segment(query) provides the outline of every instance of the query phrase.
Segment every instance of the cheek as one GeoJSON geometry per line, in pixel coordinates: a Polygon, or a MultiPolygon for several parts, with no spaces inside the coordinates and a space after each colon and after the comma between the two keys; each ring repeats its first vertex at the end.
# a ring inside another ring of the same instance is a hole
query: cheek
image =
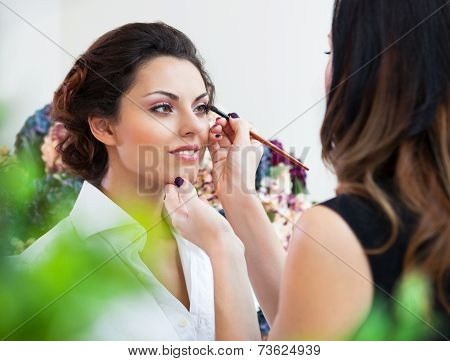
{"type": "Polygon", "coordinates": [[[204,120],[202,120],[203,124],[203,127],[199,135],[201,143],[201,144],[205,144],[207,143],[209,139],[209,135],[210,127],[209,121],[207,118],[204,120]]]}
{"type": "MultiPolygon", "coordinates": [[[[129,118],[127,123],[119,124],[116,130],[118,136],[116,148],[119,160],[124,168],[131,172],[145,177],[150,183],[157,182],[154,184],[165,183],[172,183],[175,176],[181,176],[186,178],[193,183],[196,179],[200,164],[181,165],[168,153],[169,149],[180,144],[180,139],[176,138],[177,129],[173,129],[173,124],[167,123],[163,126],[155,122],[146,122],[145,119],[129,118]]],[[[198,120],[202,124],[197,130],[197,141],[204,147],[202,150],[201,159],[203,158],[209,138],[209,122],[207,118],[198,120]]]]}
{"type": "Polygon", "coordinates": [[[118,138],[117,149],[118,156],[123,166],[129,170],[140,174],[148,168],[158,169],[163,162],[164,149],[172,142],[173,134],[166,129],[159,126],[148,124],[144,122],[129,122],[127,126],[123,126],[117,129],[118,138]]]}

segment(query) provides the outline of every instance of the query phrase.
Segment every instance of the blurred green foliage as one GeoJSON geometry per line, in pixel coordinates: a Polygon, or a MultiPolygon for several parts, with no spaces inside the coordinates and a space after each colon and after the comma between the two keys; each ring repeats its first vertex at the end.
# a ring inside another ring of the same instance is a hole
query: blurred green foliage
{"type": "Polygon", "coordinates": [[[89,331],[99,315],[110,302],[135,290],[130,282],[130,275],[112,262],[108,262],[108,256],[101,252],[86,252],[71,240],[57,240],[61,245],[43,259],[29,264],[17,257],[2,258],[0,264],[0,307],[2,314],[0,321],[0,339],[5,340],[83,340],[89,337],[89,331]]]}
{"type": "MultiPolygon", "coordinates": [[[[112,261],[108,261],[112,256],[101,249],[82,249],[76,240],[70,237],[55,241],[58,246],[45,253],[43,259],[26,261],[23,256],[11,256],[20,253],[36,239],[43,235],[59,221],[67,216],[79,191],[81,184],[77,179],[61,174],[46,175],[42,170],[42,164],[25,155],[30,153],[22,146],[22,153],[18,155],[13,154],[5,147],[0,147],[0,340],[74,340],[85,339],[90,328],[95,322],[97,316],[110,301],[134,291],[129,273],[125,272],[112,261]]],[[[0,125],[4,123],[5,119],[0,119],[0,125]]]]}
{"type": "Polygon", "coordinates": [[[390,340],[394,341],[409,340],[416,340],[437,339],[441,338],[439,321],[433,311],[433,293],[430,281],[421,273],[417,271],[411,271],[405,275],[396,288],[391,298],[385,295],[381,292],[377,292],[374,301],[372,309],[368,317],[353,337],[352,340],[390,340]]]}

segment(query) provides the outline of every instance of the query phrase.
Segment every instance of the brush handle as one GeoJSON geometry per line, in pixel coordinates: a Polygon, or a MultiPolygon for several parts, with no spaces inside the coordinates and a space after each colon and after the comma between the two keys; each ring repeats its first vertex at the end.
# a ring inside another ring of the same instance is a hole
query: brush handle
{"type": "Polygon", "coordinates": [[[291,161],[295,165],[305,169],[305,170],[309,171],[309,168],[303,164],[295,158],[288,153],[281,149],[276,146],[269,141],[261,137],[252,131],[250,131],[250,136],[254,139],[265,145],[277,153],[291,161]]]}

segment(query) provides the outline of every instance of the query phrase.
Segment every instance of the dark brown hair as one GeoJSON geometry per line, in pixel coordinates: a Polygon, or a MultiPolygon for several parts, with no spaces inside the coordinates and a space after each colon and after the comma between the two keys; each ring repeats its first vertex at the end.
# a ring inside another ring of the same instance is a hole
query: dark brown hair
{"type": "Polygon", "coordinates": [[[130,23],[115,29],[103,35],[90,46],[86,52],[79,57],[54,95],[51,114],[53,121],[63,123],[67,131],[67,137],[57,148],[61,154],[63,163],[73,172],[87,180],[97,183],[102,179],[107,169],[108,157],[106,147],[92,135],[88,122],[88,116],[101,116],[113,121],[118,117],[120,98],[132,85],[139,67],[148,61],[159,56],[170,56],[189,61],[200,71],[212,104],[214,97],[214,86],[203,67],[203,63],[194,45],[187,36],[180,31],[163,23],[157,23],[130,23]]]}
{"type": "Polygon", "coordinates": [[[332,78],[325,119],[321,130],[322,158],[336,170],[339,186],[337,193],[351,193],[371,199],[379,205],[391,223],[391,236],[381,249],[365,250],[369,254],[379,254],[385,251],[396,241],[401,224],[394,199],[380,185],[379,179],[388,179],[393,182],[395,195],[418,220],[410,238],[404,262],[404,270],[417,267],[425,271],[437,285],[439,299],[449,313],[448,286],[450,261],[450,131],[449,127],[450,103],[450,40],[449,36],[450,8],[447,0],[356,0],[336,0],[335,5],[332,30],[333,56],[332,78]]]}

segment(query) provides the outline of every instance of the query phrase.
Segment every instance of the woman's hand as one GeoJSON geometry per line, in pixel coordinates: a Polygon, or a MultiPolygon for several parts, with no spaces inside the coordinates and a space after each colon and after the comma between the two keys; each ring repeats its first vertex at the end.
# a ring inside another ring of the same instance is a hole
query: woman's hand
{"type": "Polygon", "coordinates": [[[212,175],[216,193],[221,200],[230,195],[238,196],[255,193],[255,177],[258,165],[260,161],[264,151],[261,143],[251,138],[249,133],[252,128],[251,124],[245,120],[240,118],[235,113],[231,113],[228,121],[223,118],[217,118],[215,125],[211,127],[210,134],[210,143],[209,150],[211,154],[213,165],[212,175]]]}
{"type": "Polygon", "coordinates": [[[178,176],[176,183],[181,186],[171,184],[165,185],[165,198],[164,203],[174,228],[179,232],[181,236],[187,239],[201,248],[209,255],[216,250],[223,247],[226,241],[227,247],[231,247],[236,244],[243,249],[243,245],[234,233],[233,229],[225,218],[216,210],[207,203],[198,197],[196,190],[190,182],[178,176]]]}

